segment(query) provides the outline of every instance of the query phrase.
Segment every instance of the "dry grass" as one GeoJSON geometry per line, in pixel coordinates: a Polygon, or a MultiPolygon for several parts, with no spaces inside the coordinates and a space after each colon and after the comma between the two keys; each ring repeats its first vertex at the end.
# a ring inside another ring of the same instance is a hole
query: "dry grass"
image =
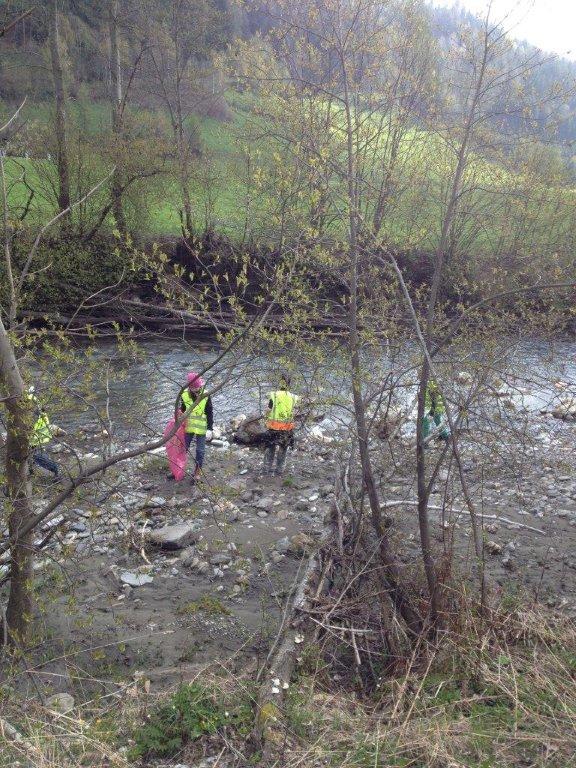
{"type": "MultiPolygon", "coordinates": [[[[311,651],[288,695],[284,753],[276,768],[327,768],[492,768],[568,768],[576,764],[576,625],[569,619],[548,614],[537,608],[496,613],[488,626],[471,615],[459,617],[458,631],[447,631],[433,648],[406,665],[404,673],[383,681],[367,695],[342,689],[341,681],[334,682],[332,667],[310,664],[310,657],[321,658],[311,651]]],[[[130,738],[153,706],[165,698],[149,692],[144,680],[127,686],[111,703],[97,707],[93,702],[74,712],[74,717],[52,714],[37,703],[28,702],[25,708],[13,700],[3,701],[0,716],[17,727],[24,737],[18,743],[9,738],[0,745],[0,766],[20,765],[41,768],[127,767],[130,738]]],[[[250,727],[245,721],[243,733],[233,727],[178,754],[175,761],[192,765],[203,752],[219,755],[218,768],[260,764],[244,738],[250,727]]],[[[203,682],[222,699],[251,701],[255,691],[249,682],[221,669],[216,674],[203,675],[203,682]]],[[[170,764],[165,758],[157,763],[170,764]]]]}
{"type": "Polygon", "coordinates": [[[544,766],[563,768],[576,764],[576,624],[567,618],[548,616],[537,609],[495,616],[488,628],[471,619],[464,623],[465,634],[448,633],[403,676],[385,682],[362,707],[349,693],[321,694],[312,685],[302,689],[300,704],[300,721],[305,727],[292,733],[285,766],[313,768],[330,765],[346,768],[457,768],[514,768],[544,766]],[[309,721],[301,714],[305,711],[309,713],[309,721]]]}

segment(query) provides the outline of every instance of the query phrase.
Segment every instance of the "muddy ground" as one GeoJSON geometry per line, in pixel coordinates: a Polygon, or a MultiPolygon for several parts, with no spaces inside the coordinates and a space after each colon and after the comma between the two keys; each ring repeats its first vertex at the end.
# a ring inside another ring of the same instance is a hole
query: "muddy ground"
{"type": "MultiPolygon", "coordinates": [[[[331,506],[336,454],[340,449],[337,438],[328,434],[302,439],[290,457],[285,478],[262,478],[260,450],[231,445],[208,448],[204,485],[168,482],[163,455],[144,456],[113,472],[69,501],[54,537],[39,560],[37,571],[38,615],[35,622],[36,644],[25,661],[1,672],[20,691],[39,697],[67,691],[78,700],[117,693],[126,679],[142,676],[157,690],[194,677],[207,663],[254,671],[265,658],[277,632],[282,611],[309,551],[313,548],[331,506]],[[181,548],[167,551],[147,544],[148,534],[176,524],[187,526],[181,548]]],[[[471,434],[462,436],[463,470],[486,541],[485,569],[496,589],[511,595],[527,589],[527,594],[576,615],[576,485],[574,445],[576,426],[542,416],[535,418],[533,434],[521,448],[517,435],[503,433],[489,447],[471,434]]],[[[412,574],[420,567],[413,457],[408,438],[375,445],[373,453],[384,509],[402,562],[412,574]]],[[[454,549],[457,574],[464,577],[477,571],[470,525],[454,463],[445,462],[439,473],[431,500],[432,534],[437,553],[454,549]],[[443,511],[441,499],[447,489],[449,503],[443,511]]],[[[38,477],[39,504],[52,490],[38,477]]],[[[431,460],[440,455],[444,444],[435,442],[428,451],[431,460]]],[[[47,524],[39,539],[51,531],[47,524]]]]}

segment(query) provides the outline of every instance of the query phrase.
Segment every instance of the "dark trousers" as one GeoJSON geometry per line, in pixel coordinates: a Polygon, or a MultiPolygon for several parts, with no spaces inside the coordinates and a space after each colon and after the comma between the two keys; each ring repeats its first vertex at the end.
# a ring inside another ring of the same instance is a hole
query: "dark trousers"
{"type": "Polygon", "coordinates": [[[264,472],[271,475],[274,470],[277,475],[281,475],[284,469],[287,451],[288,447],[293,447],[294,441],[293,431],[268,430],[267,443],[264,454],[264,472]],[[275,471],[273,467],[276,455],[276,464],[275,471]]]}
{"type": "Polygon", "coordinates": [[[185,441],[186,451],[189,451],[192,442],[196,437],[196,447],[195,464],[197,469],[202,469],[204,461],[206,444],[206,435],[199,435],[186,432],[185,435],[185,441]]]}
{"type": "Polygon", "coordinates": [[[47,451],[39,448],[34,448],[32,455],[32,461],[33,463],[50,472],[57,478],[59,474],[59,469],[58,465],[50,456],[47,451]]]}

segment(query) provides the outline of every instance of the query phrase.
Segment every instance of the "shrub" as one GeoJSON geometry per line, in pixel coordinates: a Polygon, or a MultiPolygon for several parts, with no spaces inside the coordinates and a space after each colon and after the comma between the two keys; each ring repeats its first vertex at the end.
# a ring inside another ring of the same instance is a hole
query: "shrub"
{"type": "Polygon", "coordinates": [[[135,759],[143,757],[165,757],[174,754],[188,742],[214,733],[227,722],[224,710],[211,694],[202,686],[196,683],[181,685],[169,701],[159,706],[150,714],[147,722],[135,734],[135,744],[131,756],[135,759]]]}
{"type": "MultiPolygon", "coordinates": [[[[121,279],[126,259],[113,240],[106,238],[97,239],[85,244],[79,239],[70,237],[46,242],[40,246],[31,269],[32,275],[26,282],[24,308],[39,311],[53,311],[64,312],[75,309],[87,297],[108,286],[114,285],[121,279]]],[[[27,248],[23,245],[20,252],[14,253],[17,265],[25,258],[27,248]]]]}

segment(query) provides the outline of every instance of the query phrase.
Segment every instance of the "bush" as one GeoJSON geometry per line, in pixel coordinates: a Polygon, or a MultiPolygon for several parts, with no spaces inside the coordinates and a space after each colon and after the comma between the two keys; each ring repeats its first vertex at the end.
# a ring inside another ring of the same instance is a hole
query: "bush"
{"type": "Polygon", "coordinates": [[[130,756],[135,759],[143,757],[165,757],[174,754],[188,742],[214,733],[227,722],[224,710],[204,687],[196,683],[181,685],[171,699],[166,703],[157,707],[149,716],[148,722],[137,731],[134,738],[136,743],[130,756]]]}
{"type": "MultiPolygon", "coordinates": [[[[83,300],[106,287],[114,285],[120,280],[127,260],[114,241],[108,238],[99,238],[88,243],[72,238],[47,241],[40,246],[31,269],[32,276],[26,281],[23,309],[44,312],[65,312],[76,309],[83,300]]],[[[16,264],[20,265],[26,257],[27,248],[23,243],[14,255],[16,264]]]]}

